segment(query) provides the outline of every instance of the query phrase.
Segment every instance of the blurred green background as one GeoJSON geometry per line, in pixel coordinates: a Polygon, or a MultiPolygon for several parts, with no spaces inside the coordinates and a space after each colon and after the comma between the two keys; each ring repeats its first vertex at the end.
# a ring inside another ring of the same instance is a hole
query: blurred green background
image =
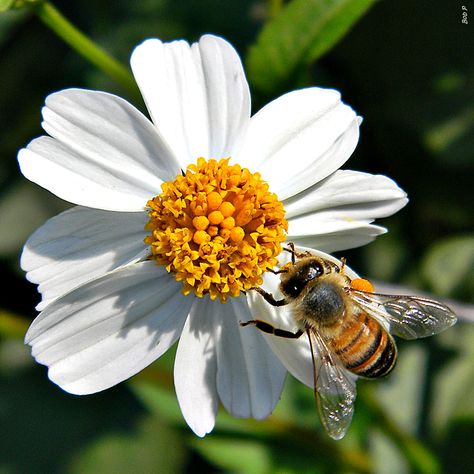
{"type": "MultiPolygon", "coordinates": [[[[360,384],[355,416],[347,437],[339,443],[327,439],[321,431],[310,390],[289,378],[275,414],[265,421],[235,420],[220,410],[215,431],[202,440],[194,436],[182,420],[172,388],[172,353],[130,381],[103,393],[80,398],[64,393],[47,379],[45,368],[35,364],[21,340],[39,299],[36,288],[25,280],[18,263],[22,245],[29,234],[48,218],[69,206],[21,177],[16,163],[16,151],[40,134],[40,109],[48,93],[67,87],[82,87],[108,91],[130,99],[143,111],[143,104],[67,46],[27,8],[0,14],[0,263],[2,276],[0,310],[0,473],[219,473],[331,473],[366,472],[383,473],[435,472],[458,473],[474,472],[474,326],[465,320],[439,337],[401,344],[398,368],[388,380],[360,384]]],[[[339,89],[344,100],[364,117],[359,145],[346,168],[385,174],[397,181],[410,197],[409,205],[394,217],[379,222],[391,231],[366,248],[343,252],[353,269],[373,279],[409,286],[461,302],[473,303],[474,285],[474,2],[462,1],[361,1],[165,0],[75,0],[54,2],[60,11],[85,33],[126,65],[133,47],[147,37],[195,40],[208,31],[223,36],[236,46],[246,63],[255,110],[285,91],[311,84],[339,89]],[[468,9],[468,25],[462,23],[462,5],[468,9]]]]}

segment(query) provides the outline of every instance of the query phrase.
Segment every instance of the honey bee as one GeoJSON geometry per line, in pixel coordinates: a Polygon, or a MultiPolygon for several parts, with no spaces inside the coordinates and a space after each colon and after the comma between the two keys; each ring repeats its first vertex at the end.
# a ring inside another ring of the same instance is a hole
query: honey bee
{"type": "Polygon", "coordinates": [[[280,275],[280,289],[285,298],[279,300],[261,288],[254,288],[267,302],[274,306],[290,305],[293,318],[299,329],[293,332],[278,328],[262,320],[241,321],[241,326],[253,325],[261,331],[281,337],[296,339],[306,334],[308,338],[313,364],[314,393],[322,425],[331,438],[340,439],[345,435],[352,419],[356,391],[354,375],[367,378],[378,378],[389,374],[394,367],[397,359],[397,347],[391,334],[407,339],[414,339],[433,335],[453,325],[456,321],[455,315],[450,308],[430,299],[412,296],[374,294],[372,284],[367,280],[357,278],[351,279],[344,272],[345,261],[338,263],[307,252],[298,253],[292,244],[285,250],[291,253],[291,262],[272,272],[280,275]]]}

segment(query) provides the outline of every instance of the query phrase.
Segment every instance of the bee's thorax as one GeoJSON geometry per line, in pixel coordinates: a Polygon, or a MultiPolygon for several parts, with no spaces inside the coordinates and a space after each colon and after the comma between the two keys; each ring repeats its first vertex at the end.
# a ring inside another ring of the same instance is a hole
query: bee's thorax
{"type": "Polygon", "coordinates": [[[343,318],[345,313],[345,303],[343,291],[329,276],[312,281],[305,289],[302,293],[296,306],[297,312],[301,317],[295,316],[299,319],[307,326],[321,330],[325,327],[331,326],[335,324],[343,318]]]}

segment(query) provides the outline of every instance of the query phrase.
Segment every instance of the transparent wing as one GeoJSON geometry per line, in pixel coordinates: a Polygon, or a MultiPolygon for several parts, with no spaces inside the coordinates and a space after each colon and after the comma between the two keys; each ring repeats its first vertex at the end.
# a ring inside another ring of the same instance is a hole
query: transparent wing
{"type": "Polygon", "coordinates": [[[323,340],[316,332],[307,331],[312,353],[315,385],[314,392],[321,422],[326,431],[330,437],[337,440],[343,438],[347,431],[352,419],[356,394],[355,380],[349,374],[335,354],[332,354],[323,340]]]}
{"type": "Polygon", "coordinates": [[[373,293],[369,293],[357,290],[350,290],[351,299],[368,313],[378,319],[382,318],[390,323],[390,332],[395,335],[407,339],[413,339],[427,337],[436,334],[453,325],[456,321],[456,317],[453,311],[448,307],[431,299],[413,296],[387,295],[373,293]]]}

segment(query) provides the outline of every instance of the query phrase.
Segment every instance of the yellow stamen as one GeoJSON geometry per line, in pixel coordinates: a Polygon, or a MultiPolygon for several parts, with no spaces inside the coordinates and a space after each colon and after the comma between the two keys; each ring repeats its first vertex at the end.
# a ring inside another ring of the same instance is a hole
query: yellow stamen
{"type": "Polygon", "coordinates": [[[235,221],[233,217],[229,216],[224,219],[221,224],[221,228],[231,230],[235,225],[235,221]]]}
{"type": "Polygon", "coordinates": [[[235,209],[234,205],[230,202],[226,201],[219,206],[219,210],[224,217],[227,217],[232,216],[233,212],[234,214],[235,209]]]}
{"type": "Polygon", "coordinates": [[[211,237],[213,237],[217,235],[219,231],[219,228],[217,226],[213,225],[208,227],[207,232],[211,237]]]}
{"type": "Polygon", "coordinates": [[[276,265],[287,228],[283,205],[269,189],[268,184],[261,179],[260,175],[238,165],[229,165],[229,158],[220,160],[199,158],[196,164],[189,165],[185,174],[177,176],[175,180],[162,184],[162,193],[148,202],[149,221],[146,227],[152,233],[144,240],[151,247],[151,256],[157,263],[165,266],[168,272],[173,273],[177,281],[182,281],[184,294],[193,293],[201,298],[207,294],[212,299],[219,298],[222,303],[230,296],[237,296],[242,292],[261,285],[264,271],[276,265]]]}
{"type": "Polygon", "coordinates": [[[242,241],[245,235],[245,234],[244,230],[240,227],[236,226],[237,227],[233,227],[230,231],[230,239],[235,242],[237,243],[242,241]]]}
{"type": "Polygon", "coordinates": [[[224,219],[224,217],[221,211],[215,210],[217,211],[212,211],[208,216],[209,222],[214,225],[219,225],[224,219]]]}
{"type": "Polygon", "coordinates": [[[206,230],[209,225],[209,221],[207,217],[202,215],[201,215],[194,217],[192,221],[194,226],[197,230],[206,230]]]}
{"type": "Polygon", "coordinates": [[[218,209],[221,204],[223,200],[221,195],[217,192],[213,191],[207,196],[208,207],[210,211],[218,209]]]}
{"type": "Polygon", "coordinates": [[[195,232],[193,236],[193,241],[197,244],[201,244],[209,242],[211,240],[211,236],[206,232],[203,230],[199,230],[195,232]]]}

